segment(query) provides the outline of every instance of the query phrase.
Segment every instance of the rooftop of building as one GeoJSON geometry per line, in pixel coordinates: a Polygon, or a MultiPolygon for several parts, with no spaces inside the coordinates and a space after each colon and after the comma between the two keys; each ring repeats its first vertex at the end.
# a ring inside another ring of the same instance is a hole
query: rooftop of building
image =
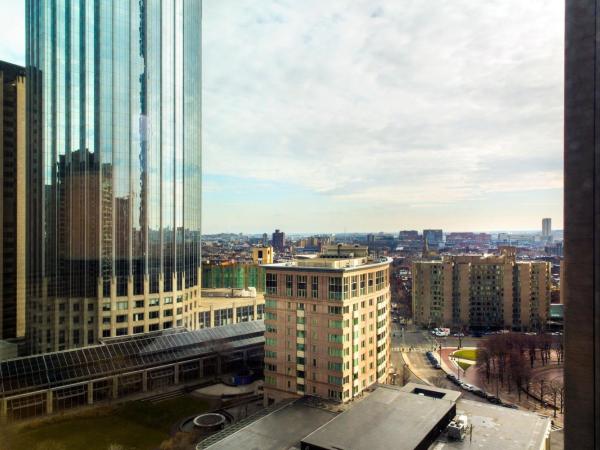
{"type": "Polygon", "coordinates": [[[211,445],[205,446],[201,444],[198,448],[206,448],[213,450],[238,449],[242,448],[268,450],[274,450],[300,448],[300,440],[314,430],[325,424],[335,417],[337,413],[329,408],[315,407],[310,398],[303,398],[292,402],[283,403],[271,412],[237,431],[228,435],[221,440],[211,445]]]}
{"type": "Polygon", "coordinates": [[[106,339],[100,344],[81,348],[12,359],[0,362],[0,397],[12,395],[71,384],[77,382],[141,369],[209,355],[224,348],[232,349],[264,343],[264,322],[261,320],[190,331],[184,328],[179,328],[106,339]]]}
{"type": "Polygon", "coordinates": [[[291,448],[372,450],[393,448],[398,449],[430,448],[436,450],[470,448],[483,448],[493,450],[543,449],[550,430],[550,419],[534,413],[510,409],[481,402],[462,400],[456,391],[410,383],[402,388],[384,385],[343,406],[309,397],[283,404],[267,415],[229,434],[216,443],[206,447],[215,450],[246,448],[272,449],[291,448]],[[446,425],[457,415],[465,415],[472,430],[461,440],[451,440],[446,433],[446,425]]]}
{"type": "Polygon", "coordinates": [[[546,437],[550,431],[550,422],[548,418],[532,412],[510,409],[485,403],[461,399],[456,404],[456,415],[467,415],[469,425],[472,425],[472,437],[468,433],[463,441],[452,441],[444,433],[439,436],[432,448],[436,450],[453,449],[482,448],[489,450],[543,449],[546,437]]]}
{"type": "Polygon", "coordinates": [[[363,449],[368,450],[389,449],[392,442],[394,448],[400,450],[409,450],[421,448],[431,431],[454,416],[455,402],[444,399],[437,399],[427,395],[410,393],[394,387],[381,386],[357,403],[350,409],[332,420],[304,438],[302,442],[311,448],[326,449],[363,449]]]}
{"type": "Polygon", "coordinates": [[[342,271],[368,268],[380,265],[386,265],[392,262],[392,258],[384,257],[376,257],[369,255],[367,246],[337,244],[337,245],[325,246],[322,252],[314,257],[306,258],[297,258],[291,261],[262,265],[268,269],[288,269],[314,271],[323,270],[327,271],[336,270],[342,271]]]}
{"type": "Polygon", "coordinates": [[[201,301],[206,299],[241,298],[252,298],[263,297],[263,293],[258,293],[255,287],[248,287],[247,289],[239,288],[201,288],[201,301]]]}

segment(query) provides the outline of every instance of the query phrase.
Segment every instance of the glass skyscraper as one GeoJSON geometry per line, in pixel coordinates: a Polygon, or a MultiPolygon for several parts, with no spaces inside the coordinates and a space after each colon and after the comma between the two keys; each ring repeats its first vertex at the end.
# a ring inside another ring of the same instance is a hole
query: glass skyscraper
{"type": "Polygon", "coordinates": [[[195,327],[200,288],[201,163],[201,0],[26,0],[27,25],[28,129],[28,308],[29,336],[33,351],[48,351],[94,343],[102,338],[183,326],[195,327]]]}

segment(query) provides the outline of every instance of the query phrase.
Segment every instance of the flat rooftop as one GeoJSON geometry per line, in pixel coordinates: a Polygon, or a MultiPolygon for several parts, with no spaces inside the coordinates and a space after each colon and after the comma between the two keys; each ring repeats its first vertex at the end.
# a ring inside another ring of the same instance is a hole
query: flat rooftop
{"type": "Polygon", "coordinates": [[[236,450],[240,449],[273,450],[300,448],[300,442],[303,437],[333,419],[338,413],[329,410],[310,406],[310,402],[300,399],[282,407],[224,438],[216,443],[205,448],[212,450],[236,450]]]}
{"type": "Polygon", "coordinates": [[[468,424],[473,425],[472,438],[468,433],[463,441],[453,441],[448,439],[445,434],[441,434],[436,441],[429,449],[433,450],[468,449],[473,448],[491,450],[538,450],[545,449],[546,437],[550,431],[550,419],[534,413],[521,410],[515,410],[480,402],[465,400],[459,400],[456,404],[456,413],[466,415],[468,419],[468,424]]]}
{"type": "Polygon", "coordinates": [[[349,258],[333,258],[329,257],[325,258],[319,257],[307,259],[297,259],[292,261],[261,265],[267,269],[276,269],[285,270],[287,269],[313,271],[349,271],[387,265],[391,263],[393,259],[388,257],[374,258],[369,257],[349,258]]]}
{"type": "Polygon", "coordinates": [[[306,437],[302,441],[302,448],[336,450],[347,449],[360,450],[385,450],[391,448],[398,450],[410,450],[427,447],[437,435],[440,424],[446,425],[454,416],[455,402],[407,392],[391,386],[379,386],[376,390],[355,404],[347,411],[341,414],[306,437]]]}

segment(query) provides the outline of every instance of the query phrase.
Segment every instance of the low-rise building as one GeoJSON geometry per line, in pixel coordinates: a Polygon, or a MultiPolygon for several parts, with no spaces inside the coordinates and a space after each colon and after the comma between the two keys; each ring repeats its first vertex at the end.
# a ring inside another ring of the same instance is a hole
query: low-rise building
{"type": "Polygon", "coordinates": [[[211,328],[231,324],[256,320],[262,320],[264,316],[264,312],[265,302],[263,293],[257,292],[255,288],[244,289],[228,288],[221,288],[217,289],[202,289],[201,294],[201,300],[198,309],[198,328],[211,328]]]}
{"type": "Polygon", "coordinates": [[[265,402],[274,402],[287,397],[308,394],[347,402],[373,384],[386,380],[390,356],[390,299],[389,274],[390,258],[371,258],[366,247],[345,245],[327,246],[318,258],[300,259],[287,263],[266,265],[265,322],[265,402]]]}
{"type": "Polygon", "coordinates": [[[423,260],[413,262],[412,274],[413,278],[413,313],[415,322],[422,325],[431,326],[462,327],[467,326],[474,329],[489,329],[508,328],[516,330],[541,329],[547,322],[551,291],[550,263],[542,261],[517,261],[515,251],[510,248],[503,248],[500,255],[471,255],[445,256],[440,260],[423,260]]]}

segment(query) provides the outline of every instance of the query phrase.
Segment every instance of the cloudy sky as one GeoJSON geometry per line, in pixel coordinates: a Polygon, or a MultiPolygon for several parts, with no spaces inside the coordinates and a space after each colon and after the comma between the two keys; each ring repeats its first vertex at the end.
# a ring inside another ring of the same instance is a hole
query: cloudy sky
{"type": "MultiPolygon", "coordinates": [[[[390,231],[436,227],[457,231],[476,230],[520,230],[541,228],[541,217],[553,217],[554,228],[562,228],[563,2],[535,0],[334,0],[205,0],[203,31],[204,98],[203,123],[204,198],[204,232],[261,232],[279,228],[291,232],[390,231]]],[[[22,1],[0,0],[0,59],[21,63],[24,59],[22,1]]]]}

